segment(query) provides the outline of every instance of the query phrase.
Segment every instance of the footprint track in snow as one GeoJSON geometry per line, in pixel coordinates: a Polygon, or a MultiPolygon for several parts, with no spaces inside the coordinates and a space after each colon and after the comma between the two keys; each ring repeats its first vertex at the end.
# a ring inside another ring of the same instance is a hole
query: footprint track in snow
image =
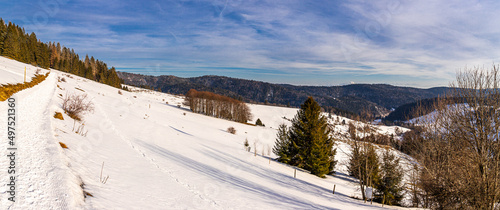
{"type": "Polygon", "coordinates": [[[137,146],[131,141],[123,136],[116,128],[113,122],[111,121],[106,113],[100,106],[96,105],[95,110],[97,110],[105,122],[114,133],[117,136],[124,142],[128,144],[131,148],[144,158],[145,158],[154,166],[159,169],[162,173],[167,174],[169,178],[185,188],[192,193],[197,197],[206,202],[212,205],[212,208],[216,207],[220,208],[216,201],[212,199],[208,198],[201,193],[194,187],[187,183],[183,182],[170,171],[161,167],[155,160],[154,158],[149,158],[145,152],[144,152],[137,146]]]}

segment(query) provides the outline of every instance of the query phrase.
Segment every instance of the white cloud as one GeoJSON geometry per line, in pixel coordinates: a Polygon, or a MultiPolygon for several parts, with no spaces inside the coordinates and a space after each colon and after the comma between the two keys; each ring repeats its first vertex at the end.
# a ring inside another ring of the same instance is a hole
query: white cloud
{"type": "MultiPolygon", "coordinates": [[[[456,1],[434,0],[414,1],[404,0],[364,1],[297,1],[273,0],[256,2],[239,0],[208,0],[191,3],[180,1],[169,1],[137,3],[108,2],[98,11],[91,10],[97,2],[82,2],[64,9],[35,33],[49,41],[58,41],[70,47],[76,48],[77,52],[91,54],[104,60],[108,59],[116,66],[138,68],[154,65],[190,70],[207,67],[226,67],[259,69],[294,75],[332,75],[341,74],[345,77],[350,74],[407,76],[410,83],[416,77],[440,85],[448,83],[458,69],[468,65],[488,65],[500,59],[499,41],[500,16],[497,12],[500,3],[493,1],[456,1]],[[442,79],[442,83],[436,83],[436,78],[442,79]],[[131,5],[139,8],[129,8],[131,5]]],[[[27,30],[37,25],[26,25],[27,30]]],[[[386,83],[402,82],[386,80],[386,83]]]]}

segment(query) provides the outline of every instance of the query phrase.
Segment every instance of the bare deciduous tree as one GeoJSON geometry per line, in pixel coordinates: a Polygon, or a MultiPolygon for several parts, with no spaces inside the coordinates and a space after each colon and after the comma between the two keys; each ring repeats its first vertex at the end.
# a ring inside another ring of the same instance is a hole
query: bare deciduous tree
{"type": "Polygon", "coordinates": [[[358,130],[353,123],[349,123],[349,128],[348,132],[352,140],[351,143],[351,152],[349,156],[348,170],[350,175],[358,179],[359,188],[361,192],[362,198],[366,203],[367,198],[366,191],[367,187],[374,187],[375,182],[377,182],[379,178],[379,169],[378,158],[374,146],[370,143],[361,140],[361,139],[356,132],[358,130]]]}
{"type": "Polygon", "coordinates": [[[242,122],[244,123],[251,120],[252,116],[249,108],[244,102],[220,95],[215,94],[210,92],[202,91],[198,91],[191,89],[186,95],[184,104],[189,105],[191,110],[196,113],[201,113],[206,115],[224,119],[232,120],[238,122],[242,122]]]}
{"type": "Polygon", "coordinates": [[[426,198],[431,201],[431,205],[425,207],[438,208],[457,208],[490,209],[498,208],[500,192],[500,143],[499,139],[500,125],[500,82],[498,66],[494,66],[491,70],[477,67],[458,72],[456,82],[451,85],[453,89],[447,96],[439,100],[436,106],[436,111],[428,115],[425,122],[417,122],[423,129],[421,136],[424,141],[420,141],[415,155],[423,168],[420,175],[420,187],[426,192],[426,198]],[[461,99],[462,103],[457,103],[457,98],[461,99]]]}

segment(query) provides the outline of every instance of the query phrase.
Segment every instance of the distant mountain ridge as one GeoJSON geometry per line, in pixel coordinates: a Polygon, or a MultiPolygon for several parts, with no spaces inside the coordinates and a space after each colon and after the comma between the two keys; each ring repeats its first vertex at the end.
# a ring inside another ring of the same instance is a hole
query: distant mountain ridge
{"type": "Polygon", "coordinates": [[[421,99],[433,98],[443,94],[449,89],[444,87],[425,89],[406,87],[401,87],[384,84],[356,84],[341,86],[298,86],[286,84],[275,84],[258,81],[233,78],[221,76],[205,76],[189,78],[183,78],[169,75],[157,76],[153,76],[129,73],[125,72],[117,72],[118,76],[128,85],[149,87],[173,94],[184,94],[191,89],[195,89],[199,91],[208,91],[249,102],[258,103],[267,103],[292,106],[297,107],[306,100],[308,96],[313,96],[320,105],[325,108],[332,107],[338,110],[343,110],[354,113],[359,114],[366,111],[377,116],[384,116],[390,113],[390,110],[395,109],[401,105],[411,103],[421,99]]]}

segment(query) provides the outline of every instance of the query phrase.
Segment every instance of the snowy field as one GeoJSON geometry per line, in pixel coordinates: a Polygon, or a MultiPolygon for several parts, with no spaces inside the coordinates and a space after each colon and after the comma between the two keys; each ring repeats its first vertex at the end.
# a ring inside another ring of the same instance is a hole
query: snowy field
{"type": "Polygon", "coordinates": [[[24,71],[26,66],[26,82],[29,82],[39,68],[41,74],[44,74],[48,71],[42,68],[37,67],[16,61],[9,58],[4,57],[0,56],[0,84],[9,84],[24,83],[24,71]]]}
{"type": "MultiPolygon", "coordinates": [[[[295,168],[281,164],[270,159],[275,157],[271,151],[279,124],[293,118],[297,109],[256,105],[250,105],[254,119],[260,118],[266,127],[248,125],[214,118],[194,113],[182,105],[183,97],[154,92],[128,92],[111,87],[52,69],[50,76],[43,82],[33,88],[22,91],[13,96],[16,100],[16,174],[16,203],[9,201],[9,175],[7,169],[10,161],[6,155],[10,153],[7,141],[1,140],[0,147],[2,152],[0,176],[0,206],[4,209],[368,209],[397,208],[367,203],[350,197],[359,196],[356,183],[345,174],[345,169],[339,165],[340,174],[322,179],[298,169],[294,178],[295,168]],[[85,115],[82,122],[78,122],[63,114],[64,120],[54,119],[55,112],[62,112],[62,98],[69,94],[87,94],[95,106],[94,112],[85,115]],[[245,151],[243,144],[247,138],[252,152],[245,151]],[[236,135],[226,132],[227,127],[235,127],[236,135]],[[63,149],[58,142],[64,143],[69,149],[63,149]],[[65,78],[67,82],[58,82],[58,77],[65,78]],[[332,189],[335,184],[336,190],[333,196],[332,189]],[[83,191],[88,193],[85,199],[83,191]]],[[[23,65],[9,59],[0,57],[0,84],[18,81],[18,68],[23,65]],[[13,75],[11,79],[3,75],[13,75]]],[[[0,102],[0,139],[7,139],[7,117],[8,102],[0,102]]],[[[381,132],[391,132],[392,127],[382,127],[381,132]]],[[[345,159],[345,154],[340,153],[337,157],[345,159]]],[[[347,149],[346,143],[340,143],[342,148],[347,149]]],[[[37,68],[27,65],[29,70],[37,68]]],[[[345,130],[345,126],[337,129],[345,130]]]]}

